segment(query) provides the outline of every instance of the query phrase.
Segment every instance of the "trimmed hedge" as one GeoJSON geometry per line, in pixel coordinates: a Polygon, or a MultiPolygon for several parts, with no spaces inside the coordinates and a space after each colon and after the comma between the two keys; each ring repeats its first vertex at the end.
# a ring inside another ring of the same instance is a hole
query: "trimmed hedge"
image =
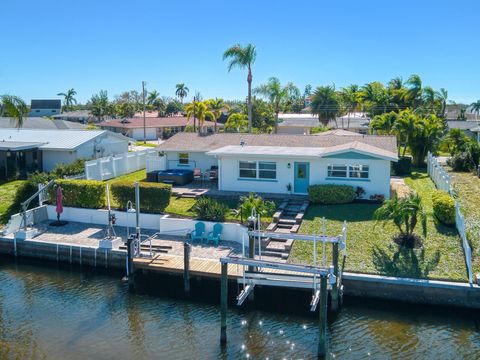
{"type": "MultiPolygon", "coordinates": [[[[171,185],[160,183],[140,182],[140,205],[141,211],[153,213],[162,213],[169,204],[171,195],[171,185]]],[[[130,181],[122,181],[120,182],[116,182],[110,185],[110,190],[113,197],[117,204],[121,207],[125,207],[128,201],[135,203],[135,191],[134,184],[130,181]]]]}
{"type": "Polygon", "coordinates": [[[193,212],[196,214],[198,219],[207,221],[224,222],[226,214],[229,210],[228,206],[213,199],[205,197],[200,197],[196,202],[192,208],[193,212]]]}
{"type": "MultiPolygon", "coordinates": [[[[60,179],[55,182],[62,187],[63,199],[63,205],[68,207],[89,208],[97,209],[98,208],[102,208],[106,206],[106,198],[105,183],[101,181],[91,180],[60,180],[60,179]]],[[[54,187],[50,189],[50,195],[51,199],[55,199],[56,195],[56,188],[54,187]]]]}
{"type": "Polygon", "coordinates": [[[312,203],[321,204],[341,204],[353,202],[357,196],[356,192],[353,186],[345,185],[323,184],[309,186],[308,190],[309,198],[312,203]]]}
{"type": "Polygon", "coordinates": [[[411,174],[412,162],[412,158],[410,157],[402,157],[395,163],[393,163],[393,168],[396,175],[407,175],[411,174]]]}
{"type": "Polygon", "coordinates": [[[453,226],[455,223],[455,202],[454,198],[444,191],[437,190],[433,193],[432,197],[433,207],[433,212],[436,218],[442,223],[449,226],[453,226]]]}

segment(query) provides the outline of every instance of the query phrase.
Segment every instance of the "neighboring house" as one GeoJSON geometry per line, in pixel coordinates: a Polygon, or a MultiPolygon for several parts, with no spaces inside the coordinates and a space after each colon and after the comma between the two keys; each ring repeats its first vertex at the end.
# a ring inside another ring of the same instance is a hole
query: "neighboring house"
{"type": "Polygon", "coordinates": [[[61,100],[31,100],[31,103],[29,117],[35,117],[52,116],[61,113],[61,100]]]}
{"type": "Polygon", "coordinates": [[[459,129],[463,131],[467,136],[474,138],[478,138],[478,132],[477,130],[480,125],[480,121],[469,120],[465,121],[457,120],[447,120],[447,126],[449,130],[452,129],[459,129]]]}
{"type": "Polygon", "coordinates": [[[91,111],[87,110],[78,110],[76,111],[64,112],[60,114],[52,116],[54,119],[63,120],[80,123],[85,124],[96,121],[96,119],[91,113],[91,111]]]}
{"type": "MultiPolygon", "coordinates": [[[[171,116],[173,117],[168,117],[158,118],[146,117],[146,124],[145,128],[146,136],[146,140],[154,140],[167,138],[173,134],[184,131],[187,126],[193,126],[194,122],[193,117],[189,119],[185,117],[171,116]]],[[[136,140],[144,140],[144,123],[143,118],[137,117],[124,119],[118,119],[102,122],[97,125],[103,129],[122,134],[136,140]]],[[[204,121],[204,131],[213,133],[215,124],[210,121],[204,121]]],[[[218,123],[216,128],[220,128],[225,125],[218,123]]],[[[197,119],[196,126],[198,127],[199,123],[197,119]]]]}
{"type": "MultiPolygon", "coordinates": [[[[82,124],[70,121],[60,120],[53,120],[48,118],[34,117],[29,117],[23,119],[22,129],[47,129],[58,130],[79,129],[81,130],[86,129],[86,126],[82,124]]],[[[0,128],[12,128],[16,127],[16,120],[12,118],[6,117],[0,117],[0,128]]]]}
{"type": "Polygon", "coordinates": [[[161,155],[166,156],[166,169],[178,168],[199,169],[203,172],[213,167],[218,167],[218,190],[230,191],[307,194],[309,184],[345,184],[364,188],[366,197],[376,194],[381,194],[386,198],[390,198],[390,174],[391,162],[397,162],[397,145],[395,136],[351,135],[326,134],[322,136],[289,135],[221,133],[202,136],[194,133],[178,133],[157,147],[161,155]]]}
{"type": "MultiPolygon", "coordinates": [[[[309,135],[312,128],[318,127],[321,125],[317,116],[310,114],[279,114],[278,134],[300,134],[309,135]]],[[[329,122],[328,127],[335,128],[347,129],[351,131],[363,134],[367,134],[368,132],[370,119],[363,113],[351,113],[351,114],[339,117],[329,122]]]]}
{"type": "Polygon", "coordinates": [[[8,177],[13,172],[24,173],[38,171],[52,171],[59,163],[68,164],[80,158],[89,159],[128,152],[129,138],[103,130],[49,130],[27,129],[5,129],[0,129],[0,177],[8,177]]]}

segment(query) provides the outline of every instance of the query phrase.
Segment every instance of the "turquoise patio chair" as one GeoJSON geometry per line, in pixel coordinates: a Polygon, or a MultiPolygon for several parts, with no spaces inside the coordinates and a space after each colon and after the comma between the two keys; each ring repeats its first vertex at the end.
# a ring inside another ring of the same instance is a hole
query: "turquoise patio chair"
{"type": "Polygon", "coordinates": [[[207,238],[207,245],[209,241],[213,242],[215,246],[218,246],[219,242],[221,239],[221,235],[223,227],[222,224],[218,223],[216,223],[213,227],[213,231],[208,233],[207,238]]]}
{"type": "Polygon", "coordinates": [[[195,225],[195,229],[191,231],[190,236],[191,234],[191,240],[194,241],[198,240],[198,241],[202,242],[205,238],[205,224],[202,222],[197,222],[195,225]]]}

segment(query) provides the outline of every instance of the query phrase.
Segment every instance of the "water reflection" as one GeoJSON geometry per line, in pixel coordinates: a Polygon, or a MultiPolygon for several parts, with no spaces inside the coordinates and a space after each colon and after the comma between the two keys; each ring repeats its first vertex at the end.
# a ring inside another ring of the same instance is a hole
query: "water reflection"
{"type": "MultiPolygon", "coordinates": [[[[25,264],[0,264],[0,359],[58,359],[131,359],[247,359],[310,359],[316,356],[318,336],[318,316],[308,312],[308,294],[286,296],[273,290],[257,292],[255,304],[247,303],[244,308],[229,307],[228,318],[227,345],[222,348],[219,343],[218,287],[201,284],[193,287],[191,292],[203,294],[188,301],[177,295],[175,288],[182,286],[170,279],[162,279],[153,281],[160,293],[145,292],[129,293],[126,285],[119,280],[121,276],[108,276],[97,273],[60,268],[48,268],[25,264]],[[296,311],[286,312],[287,307],[296,311]]],[[[341,359],[386,358],[476,358],[480,352],[478,325],[471,313],[454,310],[381,303],[364,300],[354,303],[348,301],[337,318],[330,320],[328,336],[329,342],[329,358],[341,359]]]]}

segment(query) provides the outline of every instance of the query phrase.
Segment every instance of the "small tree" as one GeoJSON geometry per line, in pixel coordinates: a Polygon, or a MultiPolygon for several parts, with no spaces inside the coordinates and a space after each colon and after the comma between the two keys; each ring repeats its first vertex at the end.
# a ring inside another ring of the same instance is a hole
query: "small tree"
{"type": "Polygon", "coordinates": [[[376,210],[374,214],[374,219],[378,221],[383,221],[385,225],[387,222],[392,221],[399,230],[399,234],[394,239],[399,245],[411,248],[421,245],[421,242],[418,236],[413,233],[419,220],[422,226],[423,237],[427,237],[427,215],[423,208],[421,198],[418,194],[413,193],[406,197],[400,199],[396,197],[393,198],[384,202],[383,206],[376,210]]]}
{"type": "Polygon", "coordinates": [[[266,216],[270,216],[275,212],[276,206],[274,202],[265,200],[261,197],[252,193],[247,196],[241,196],[240,201],[239,207],[237,210],[237,216],[241,216],[244,222],[252,214],[252,210],[255,208],[256,213],[261,215],[261,217],[266,216]]]}

